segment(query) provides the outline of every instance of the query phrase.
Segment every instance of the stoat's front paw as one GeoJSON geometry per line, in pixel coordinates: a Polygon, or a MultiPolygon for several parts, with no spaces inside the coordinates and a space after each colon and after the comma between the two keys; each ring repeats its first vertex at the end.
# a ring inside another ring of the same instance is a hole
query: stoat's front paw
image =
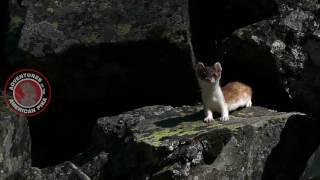
{"type": "Polygon", "coordinates": [[[209,123],[214,121],[213,117],[208,116],[206,117],[205,117],[204,121],[205,123],[209,123]]]}
{"type": "Polygon", "coordinates": [[[229,116],[223,116],[219,119],[222,121],[228,121],[229,120],[229,116]]]}

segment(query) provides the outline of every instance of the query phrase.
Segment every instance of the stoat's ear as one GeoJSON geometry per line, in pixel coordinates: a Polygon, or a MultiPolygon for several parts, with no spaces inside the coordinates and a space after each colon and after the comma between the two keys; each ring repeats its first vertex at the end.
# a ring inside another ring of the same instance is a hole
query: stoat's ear
{"type": "Polygon", "coordinates": [[[197,69],[195,70],[200,70],[205,68],[204,64],[201,62],[199,62],[197,63],[195,68],[197,69]]]}
{"type": "Polygon", "coordinates": [[[222,69],[222,67],[220,63],[218,62],[217,61],[214,65],[215,72],[218,77],[221,77],[222,69]]]}

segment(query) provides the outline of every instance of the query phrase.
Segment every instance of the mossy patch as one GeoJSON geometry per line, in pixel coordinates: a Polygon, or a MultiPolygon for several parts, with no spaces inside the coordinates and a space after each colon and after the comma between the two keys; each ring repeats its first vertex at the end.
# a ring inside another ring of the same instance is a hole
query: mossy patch
{"type": "Polygon", "coordinates": [[[55,12],[54,11],[54,9],[52,8],[47,8],[47,11],[51,13],[55,12]]]}
{"type": "Polygon", "coordinates": [[[84,41],[89,44],[96,42],[98,37],[98,34],[94,32],[90,33],[87,37],[85,37],[84,41]]]}
{"type": "Polygon", "coordinates": [[[24,22],[24,20],[19,16],[11,16],[10,21],[10,29],[11,31],[17,29],[15,28],[19,28],[24,22]]]}
{"type": "Polygon", "coordinates": [[[53,29],[58,29],[59,25],[58,22],[54,22],[53,24],[52,22],[52,26],[55,28],[53,29]]]}
{"type": "Polygon", "coordinates": [[[2,107],[0,108],[1,112],[1,116],[9,116],[13,113],[6,107],[2,107]]]}
{"type": "Polygon", "coordinates": [[[136,140],[139,142],[143,142],[151,145],[155,147],[159,147],[164,139],[172,137],[179,137],[195,135],[196,136],[207,132],[212,129],[221,129],[226,128],[232,130],[230,131],[235,131],[239,128],[243,126],[244,125],[239,123],[233,124],[223,124],[219,122],[216,122],[209,124],[204,123],[202,120],[195,120],[197,121],[185,122],[181,123],[175,127],[171,128],[164,128],[151,130],[148,132],[135,133],[136,140]]]}
{"type": "Polygon", "coordinates": [[[8,108],[6,104],[5,105],[3,101],[3,105],[2,102],[0,102],[0,116],[4,117],[9,116],[12,114],[12,113],[9,108],[8,108]]]}
{"type": "Polygon", "coordinates": [[[126,35],[131,31],[132,25],[128,24],[118,24],[117,27],[116,33],[120,36],[124,36],[126,35]]]}

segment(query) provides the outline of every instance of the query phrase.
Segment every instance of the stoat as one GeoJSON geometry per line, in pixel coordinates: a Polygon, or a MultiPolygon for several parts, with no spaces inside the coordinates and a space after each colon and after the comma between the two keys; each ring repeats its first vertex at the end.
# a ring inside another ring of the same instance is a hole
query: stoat
{"type": "Polygon", "coordinates": [[[227,84],[221,88],[219,82],[221,78],[222,70],[221,64],[218,62],[213,65],[215,66],[205,66],[200,62],[195,65],[196,74],[201,90],[201,94],[204,107],[205,115],[204,122],[208,123],[214,121],[212,113],[215,112],[220,112],[222,121],[229,121],[229,112],[236,109],[240,107],[250,107],[252,104],[252,88],[240,82],[231,82],[227,84]]]}

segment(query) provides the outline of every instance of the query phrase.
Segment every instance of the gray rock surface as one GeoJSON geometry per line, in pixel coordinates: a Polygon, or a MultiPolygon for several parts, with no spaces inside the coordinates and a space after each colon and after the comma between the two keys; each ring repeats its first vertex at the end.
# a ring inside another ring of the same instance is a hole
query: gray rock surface
{"type": "Polygon", "coordinates": [[[16,177],[16,180],[24,179],[25,180],[98,180],[100,176],[101,170],[103,166],[108,160],[108,154],[104,152],[101,152],[95,155],[93,153],[89,155],[84,153],[77,156],[72,162],[70,161],[65,162],[54,166],[41,169],[37,168],[38,167],[25,168],[20,171],[16,177]]]}
{"type": "Polygon", "coordinates": [[[320,146],[312,155],[309,159],[305,170],[300,178],[300,180],[316,180],[320,179],[320,146]]]}
{"type": "Polygon", "coordinates": [[[8,7],[10,9],[9,14],[10,12],[9,18],[10,16],[9,29],[8,27],[9,33],[19,34],[22,26],[23,26],[25,21],[26,9],[20,5],[19,0],[9,0],[8,7]]]}
{"type": "Polygon", "coordinates": [[[21,168],[25,168],[31,166],[31,141],[27,119],[23,117],[18,116],[11,112],[9,110],[2,100],[4,99],[0,95],[0,179],[9,179],[14,178],[16,174],[21,168]]]}
{"type": "Polygon", "coordinates": [[[81,153],[74,158],[72,160],[73,163],[78,166],[80,170],[93,180],[99,179],[101,175],[102,169],[107,162],[108,162],[110,154],[103,151],[98,153],[91,149],[90,149],[85,152],[81,153]]]}
{"type": "Polygon", "coordinates": [[[60,164],[50,168],[41,169],[34,167],[25,170],[20,172],[20,176],[16,179],[35,180],[62,180],[66,179],[83,180],[91,180],[89,177],[76,166],[72,163],[70,162],[67,162],[60,164]]]}
{"type": "MultiPolygon", "coordinates": [[[[228,54],[225,60],[232,64],[234,61],[245,62],[258,65],[261,69],[270,67],[264,67],[264,65],[269,63],[275,65],[275,72],[282,85],[284,90],[289,98],[295,102],[296,107],[304,111],[319,115],[320,99],[319,93],[320,87],[320,65],[319,67],[320,57],[319,51],[320,43],[320,18],[317,12],[320,8],[320,4],[316,1],[303,0],[299,1],[291,1],[279,0],[279,15],[274,17],[239,29],[234,32],[232,37],[225,45],[228,54]]],[[[274,73],[271,68],[269,72],[274,73]]]]}
{"type": "Polygon", "coordinates": [[[19,47],[23,50],[35,56],[44,56],[51,53],[60,53],[65,51],[72,47],[79,46],[90,46],[105,43],[121,43],[133,41],[140,41],[154,39],[165,39],[181,47],[186,47],[187,43],[188,25],[188,0],[145,1],[147,0],[139,1],[97,0],[86,1],[78,0],[74,1],[66,0],[60,0],[56,1],[52,0],[39,1],[29,0],[24,0],[21,4],[27,7],[27,13],[25,18],[19,17],[25,23],[21,33],[19,47]]]}
{"type": "Polygon", "coordinates": [[[101,178],[116,179],[144,179],[148,178],[155,179],[261,179],[265,163],[272,150],[278,144],[281,132],[288,118],[295,116],[295,113],[282,113],[260,107],[247,108],[231,114],[231,120],[227,122],[215,122],[211,124],[206,124],[202,122],[203,117],[202,110],[200,106],[191,107],[187,106],[175,108],[168,106],[153,106],[142,108],[119,115],[120,116],[107,117],[99,119],[94,133],[95,147],[106,150],[111,153],[110,160],[104,167],[101,178]]]}

